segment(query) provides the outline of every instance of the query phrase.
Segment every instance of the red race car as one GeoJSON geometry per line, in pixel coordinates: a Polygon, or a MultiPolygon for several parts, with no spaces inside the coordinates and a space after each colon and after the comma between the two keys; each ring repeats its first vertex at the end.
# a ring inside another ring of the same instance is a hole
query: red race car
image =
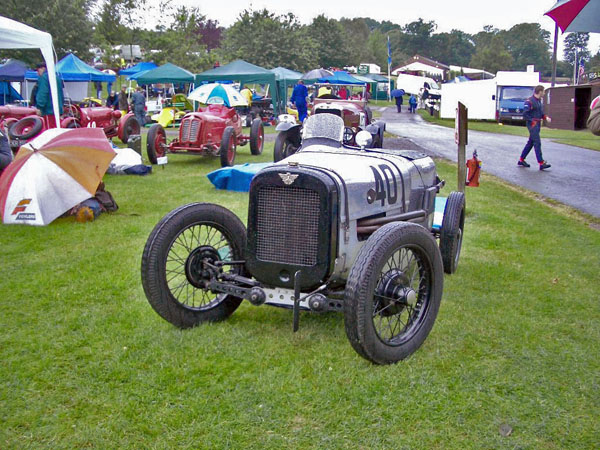
{"type": "MultiPolygon", "coordinates": [[[[93,127],[103,128],[108,139],[117,136],[125,144],[131,134],[140,134],[140,127],[132,112],[121,117],[121,112],[107,107],[83,107],[73,104],[69,104],[64,106],[64,113],[61,117],[61,127],[66,128],[93,127]]],[[[7,131],[10,141],[11,148],[16,149],[38,135],[47,128],[43,119],[36,115],[36,107],[20,107],[7,105],[0,107],[0,125],[7,131]]]]}
{"type": "Polygon", "coordinates": [[[148,132],[147,141],[147,154],[151,163],[156,164],[158,158],[164,156],[167,152],[174,153],[183,153],[214,156],[220,156],[221,167],[233,166],[237,145],[242,146],[249,142],[252,155],[260,155],[263,149],[264,141],[264,131],[263,124],[260,118],[253,119],[249,136],[242,133],[242,119],[235,109],[219,104],[212,104],[195,112],[187,113],[181,121],[178,137],[167,143],[165,129],[159,124],[153,125],[148,132]]]}

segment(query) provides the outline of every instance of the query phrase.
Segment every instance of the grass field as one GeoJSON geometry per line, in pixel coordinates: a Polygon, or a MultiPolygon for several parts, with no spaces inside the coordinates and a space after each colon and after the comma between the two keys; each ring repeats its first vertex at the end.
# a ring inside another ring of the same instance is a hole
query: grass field
{"type": "MultiPolygon", "coordinates": [[[[445,278],[444,295],[437,321],[423,347],[407,360],[393,366],[376,367],[355,354],[346,338],[342,315],[301,314],[300,331],[293,335],[291,311],[243,304],[228,321],[183,331],[162,320],[147,303],[139,280],[142,249],[153,226],[170,210],[188,202],[214,202],[230,208],[246,222],[248,194],[214,190],[204,175],[218,167],[218,160],[169,154],[169,164],[148,176],[105,176],[105,182],[121,208],[86,225],[62,218],[46,227],[0,226],[1,258],[0,377],[0,448],[366,448],[396,449],[403,448],[494,448],[595,449],[600,441],[600,309],[599,302],[600,234],[585,218],[566,208],[556,207],[484,174],[481,187],[467,191],[467,214],[463,250],[458,272],[445,278]]],[[[272,159],[272,143],[259,158],[250,156],[248,146],[241,149],[236,163],[267,161],[272,159]]],[[[438,161],[439,172],[452,186],[456,168],[438,161]]]]}
{"type": "MultiPolygon", "coordinates": [[[[553,129],[542,127],[540,134],[542,138],[548,138],[555,142],[600,151],[600,137],[593,135],[588,129],[576,131],[553,129]]],[[[470,130],[522,136],[527,137],[528,133],[527,128],[523,125],[509,125],[488,121],[484,121],[470,120],[468,126],[470,130]]],[[[426,121],[447,127],[454,128],[454,119],[443,119],[432,117],[429,113],[421,109],[417,111],[426,121]]]]}

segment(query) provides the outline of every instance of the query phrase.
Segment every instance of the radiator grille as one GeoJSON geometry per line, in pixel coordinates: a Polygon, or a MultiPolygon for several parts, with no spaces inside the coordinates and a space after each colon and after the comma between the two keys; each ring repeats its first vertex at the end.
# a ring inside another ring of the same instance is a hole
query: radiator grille
{"type": "Polygon", "coordinates": [[[258,193],[258,210],[256,227],[257,233],[256,240],[256,255],[259,260],[296,265],[311,266],[317,264],[320,205],[318,193],[304,188],[267,186],[260,189],[258,193]]]}
{"type": "Polygon", "coordinates": [[[198,133],[200,126],[200,120],[196,119],[184,119],[181,124],[181,142],[196,142],[198,133]]]}

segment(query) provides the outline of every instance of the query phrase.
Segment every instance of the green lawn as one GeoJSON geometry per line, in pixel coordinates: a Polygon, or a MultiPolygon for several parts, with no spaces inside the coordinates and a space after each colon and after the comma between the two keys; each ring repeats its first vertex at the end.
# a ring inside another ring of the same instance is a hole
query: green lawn
{"type": "MultiPolygon", "coordinates": [[[[600,151],[600,137],[593,135],[588,129],[576,131],[553,129],[543,127],[540,134],[542,138],[547,138],[559,143],[600,151]]],[[[470,120],[468,126],[470,130],[507,134],[527,137],[528,133],[527,128],[523,125],[509,125],[488,121],[470,120]]],[[[454,119],[441,119],[430,116],[425,110],[420,109],[418,112],[426,121],[447,127],[454,128],[454,119]]]]}
{"type": "MultiPolygon", "coordinates": [[[[189,202],[214,202],[229,207],[246,222],[248,194],[214,190],[204,175],[219,166],[218,159],[169,154],[169,164],[148,176],[105,176],[106,184],[121,208],[115,213],[101,215],[95,222],[80,224],[71,219],[60,219],[46,227],[0,226],[2,249],[0,337],[0,448],[351,448],[444,448],[494,448],[593,449],[600,443],[600,310],[598,294],[600,233],[585,218],[567,208],[553,206],[484,174],[481,187],[468,189],[464,246],[457,274],[445,277],[444,295],[437,322],[425,343],[410,359],[393,366],[376,367],[355,354],[346,338],[342,316],[302,313],[299,333],[292,334],[292,311],[243,304],[227,322],[181,331],[160,318],[146,301],[139,278],[142,250],[151,229],[169,210],[189,202]]],[[[236,163],[270,161],[273,147],[268,143],[262,156],[250,157],[248,146],[241,148],[236,163]]],[[[455,179],[455,166],[438,161],[438,169],[451,186],[455,179]]]]}

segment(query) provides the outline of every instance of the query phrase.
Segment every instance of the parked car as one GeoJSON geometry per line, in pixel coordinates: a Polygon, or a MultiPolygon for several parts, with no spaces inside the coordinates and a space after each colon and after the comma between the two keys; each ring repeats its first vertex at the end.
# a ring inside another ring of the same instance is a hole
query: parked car
{"type": "Polygon", "coordinates": [[[153,229],[143,250],[141,271],[143,288],[150,304],[161,317],[178,327],[187,328],[228,318],[244,299],[255,305],[267,304],[292,309],[293,331],[299,328],[299,310],[343,313],[347,338],[359,355],[377,364],[394,363],[409,356],[421,346],[432,328],[439,309],[443,287],[443,272],[452,273],[457,269],[463,236],[465,211],[464,194],[453,191],[447,199],[440,228],[434,228],[434,208],[437,194],[445,183],[438,177],[433,159],[419,152],[366,148],[373,136],[363,129],[355,138],[356,147],[344,143],[345,124],[341,118],[330,114],[315,114],[305,121],[302,149],[285,160],[263,169],[254,176],[250,186],[247,229],[236,215],[224,207],[207,203],[192,203],[171,211],[153,229]]]}
{"type": "Polygon", "coordinates": [[[262,122],[259,118],[254,119],[251,125],[250,135],[244,135],[242,129],[242,119],[235,109],[219,104],[212,104],[195,112],[187,113],[181,121],[178,137],[167,143],[166,134],[163,126],[155,123],[149,130],[147,138],[147,152],[150,162],[155,165],[167,152],[174,153],[184,153],[208,156],[219,156],[223,167],[233,165],[235,158],[237,146],[243,146],[250,142],[250,150],[253,155],[258,155],[262,153],[264,142],[264,130],[262,122]]]}
{"type": "MultiPolygon", "coordinates": [[[[335,94],[314,98],[311,115],[324,113],[333,114],[343,119],[344,125],[343,143],[349,145],[355,145],[355,137],[360,130],[367,130],[372,136],[370,147],[382,149],[385,129],[385,122],[373,119],[371,110],[367,105],[366,88],[362,87],[362,91],[353,98],[343,100],[335,94]]],[[[278,133],[274,147],[274,162],[280,161],[296,152],[301,145],[302,141],[301,124],[297,124],[294,120],[288,120],[292,115],[283,115],[276,129],[278,133]]],[[[334,89],[344,86],[356,89],[357,86],[326,84],[334,89]]],[[[321,86],[317,84],[317,89],[321,86]]]]}

